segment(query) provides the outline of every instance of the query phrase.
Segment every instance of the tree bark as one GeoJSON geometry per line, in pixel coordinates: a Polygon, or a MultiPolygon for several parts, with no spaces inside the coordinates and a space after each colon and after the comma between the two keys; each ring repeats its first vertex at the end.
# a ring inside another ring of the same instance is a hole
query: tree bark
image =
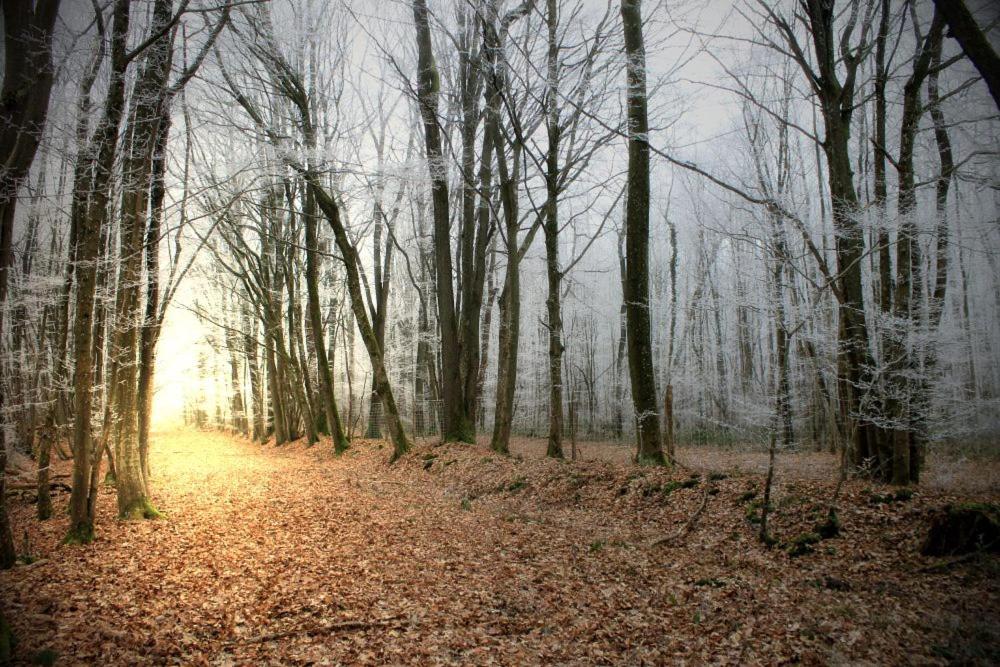
{"type": "Polygon", "coordinates": [[[459,332],[455,303],[453,265],[450,240],[450,220],[446,160],[443,152],[438,107],[440,77],[433,54],[426,0],[412,0],[418,56],[418,101],[424,128],[425,148],[430,178],[433,219],[432,229],[441,356],[442,441],[474,442],[475,424],[471,421],[464,390],[465,384],[462,377],[459,332]]]}
{"type": "Polygon", "coordinates": [[[130,17],[130,1],[115,0],[111,54],[111,77],[101,118],[90,145],[79,159],[94,161],[81,171],[82,181],[74,184],[74,196],[83,204],[78,207],[77,236],[77,292],[73,337],[76,366],[74,372],[73,486],[70,502],[70,526],[65,541],[69,543],[86,543],[93,539],[93,518],[88,509],[92,439],[91,428],[94,364],[93,341],[96,276],[101,234],[108,223],[109,207],[109,186],[118,144],[118,132],[125,105],[126,42],[130,17]]]}
{"type": "Polygon", "coordinates": [[[556,34],[558,18],[557,0],[547,0],[546,20],[548,42],[547,55],[546,130],[548,141],[545,176],[546,196],[543,227],[545,244],[547,285],[548,291],[546,302],[549,360],[549,430],[546,456],[563,459],[563,393],[562,360],[563,351],[560,294],[562,277],[559,266],[559,221],[558,217],[559,141],[560,137],[558,95],[559,66],[558,59],[559,47],[556,34]]]}
{"type": "Polygon", "coordinates": [[[928,75],[933,53],[940,50],[944,24],[940,12],[936,11],[929,31],[918,51],[911,75],[904,86],[903,110],[900,125],[900,151],[897,166],[899,181],[897,210],[900,222],[897,235],[896,278],[893,303],[894,326],[886,346],[889,383],[886,405],[892,436],[891,482],[898,485],[906,485],[914,481],[910,471],[919,472],[919,456],[913,436],[915,422],[912,410],[915,382],[912,378],[916,370],[917,361],[913,356],[907,339],[915,322],[920,316],[918,307],[914,307],[915,290],[920,290],[921,255],[916,223],[916,195],[914,153],[919,122],[923,112],[919,94],[928,75]]]}
{"type": "Polygon", "coordinates": [[[948,36],[953,37],[958,41],[963,51],[980,73],[986,83],[999,111],[1000,109],[1000,58],[977,23],[963,0],[934,0],[937,11],[941,13],[949,28],[948,36]]]}
{"type": "MultiPolygon", "coordinates": [[[[126,518],[155,518],[158,514],[149,501],[149,491],[139,450],[138,403],[138,357],[143,314],[140,293],[146,224],[153,155],[156,146],[164,94],[170,70],[172,45],[165,33],[149,46],[133,92],[130,119],[125,135],[121,212],[120,251],[115,328],[111,358],[114,365],[116,427],[115,456],[118,476],[116,482],[119,515],[126,518]]],[[[172,0],[155,0],[150,37],[162,31],[172,18],[172,0]]]]}
{"type": "Polygon", "coordinates": [[[323,323],[321,313],[318,281],[319,277],[319,260],[317,252],[318,238],[316,226],[315,198],[310,189],[306,191],[306,208],[304,212],[306,228],[306,277],[310,326],[319,372],[321,401],[331,433],[335,453],[341,454],[349,447],[334,394],[334,386],[323,333],[323,323]]]}
{"type": "MultiPolygon", "coordinates": [[[[6,303],[10,270],[13,265],[13,227],[18,191],[32,164],[44,129],[54,75],[51,60],[52,34],[61,0],[5,0],[2,7],[4,24],[4,74],[0,97],[0,337],[2,337],[4,304],[6,303]]],[[[6,508],[6,497],[0,480],[0,570],[13,566],[15,556],[6,508]]],[[[6,441],[4,429],[0,425],[0,478],[6,461],[6,441]]],[[[0,392],[0,411],[4,410],[4,392],[0,392]]]]}
{"type": "Polygon", "coordinates": [[[334,232],[336,242],[343,258],[347,275],[347,284],[353,312],[373,369],[373,386],[379,397],[386,414],[386,424],[394,449],[392,460],[395,461],[409,450],[410,445],[401,421],[384,361],[383,352],[376,339],[374,330],[366,312],[358,267],[359,263],[357,251],[348,236],[340,217],[339,206],[319,184],[315,175],[307,172],[304,176],[320,208],[334,232]]]}
{"type": "Polygon", "coordinates": [[[645,60],[640,0],[622,0],[621,8],[627,60],[629,157],[626,208],[626,269],[625,288],[626,316],[628,324],[628,356],[638,441],[637,457],[638,463],[661,465],[666,463],[661,447],[658,407],[652,356],[649,291],[649,213],[650,179],[645,60]]]}

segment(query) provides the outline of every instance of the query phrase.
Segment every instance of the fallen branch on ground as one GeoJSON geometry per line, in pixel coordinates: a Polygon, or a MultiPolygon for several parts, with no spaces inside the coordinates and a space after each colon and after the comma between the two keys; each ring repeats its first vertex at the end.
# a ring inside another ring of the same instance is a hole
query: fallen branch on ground
{"type": "MultiPolygon", "coordinates": [[[[17,491],[37,491],[38,487],[37,481],[33,481],[31,482],[24,482],[8,483],[6,486],[8,492],[17,491]]],[[[50,491],[61,490],[68,493],[72,492],[72,488],[68,485],[64,483],[56,481],[51,481],[49,484],[50,491]]]]}
{"type": "Polygon", "coordinates": [[[927,573],[942,572],[949,569],[954,566],[975,560],[986,553],[984,550],[977,550],[966,554],[962,556],[945,561],[936,563],[914,570],[915,573],[927,573]]]}
{"type": "Polygon", "coordinates": [[[712,485],[706,484],[704,488],[700,505],[684,525],[676,533],[659,539],[654,541],[650,544],[650,548],[652,548],[674,544],[691,532],[707,505],[712,485]]]}

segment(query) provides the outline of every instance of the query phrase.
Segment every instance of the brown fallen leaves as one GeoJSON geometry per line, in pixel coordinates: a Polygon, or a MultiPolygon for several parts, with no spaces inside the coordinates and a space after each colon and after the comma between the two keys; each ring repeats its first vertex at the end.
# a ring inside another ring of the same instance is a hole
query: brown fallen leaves
{"type": "Polygon", "coordinates": [[[33,555],[46,560],[0,573],[0,609],[18,637],[16,660],[27,663],[42,649],[56,651],[59,664],[727,664],[838,663],[939,664],[963,660],[988,664],[998,660],[1000,580],[995,556],[927,571],[937,561],[918,555],[931,509],[960,499],[941,490],[918,489],[911,499],[886,501],[887,491],[857,480],[848,483],[839,510],[841,537],[805,543],[798,558],[788,555],[823,516],[833,484],[786,468],[774,496],[771,530],[780,543],[770,549],[756,541],[755,506],[761,474],[699,464],[673,473],[599,461],[567,463],[535,457],[501,458],[480,447],[424,445],[390,468],[385,444],[357,440],[346,456],[334,458],[326,446],[261,447],[214,433],[169,433],[154,438],[155,502],[168,516],[158,521],[118,522],[111,488],[102,490],[97,542],[86,548],[63,546],[65,496],[57,497],[57,518],[39,525],[26,501],[12,501],[17,534],[27,531],[33,555]]]}

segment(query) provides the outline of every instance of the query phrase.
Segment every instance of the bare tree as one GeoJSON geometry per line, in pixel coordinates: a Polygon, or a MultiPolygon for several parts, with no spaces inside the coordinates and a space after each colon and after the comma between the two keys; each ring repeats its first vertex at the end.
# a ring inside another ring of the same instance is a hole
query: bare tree
{"type": "Polygon", "coordinates": [[[959,43],[963,51],[980,73],[987,85],[997,107],[1000,111],[1000,58],[977,23],[963,0],[934,0],[936,7],[948,25],[950,37],[954,37],[959,43]]]}
{"type": "Polygon", "coordinates": [[[641,15],[641,0],[622,0],[621,9],[625,41],[628,108],[629,162],[625,220],[625,302],[628,331],[627,341],[632,393],[638,439],[637,460],[642,464],[664,465],[666,461],[662,452],[650,330],[649,269],[649,234],[650,158],[646,90],[646,68],[641,15]]]}

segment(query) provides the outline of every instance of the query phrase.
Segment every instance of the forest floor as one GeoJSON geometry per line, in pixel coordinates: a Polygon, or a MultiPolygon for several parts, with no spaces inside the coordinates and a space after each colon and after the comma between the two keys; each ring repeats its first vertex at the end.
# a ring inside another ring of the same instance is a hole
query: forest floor
{"type": "Polygon", "coordinates": [[[906,497],[856,479],[846,483],[839,501],[840,537],[796,545],[823,517],[835,484],[814,473],[815,463],[782,466],[773,498],[773,546],[767,548],[756,537],[762,476],[755,465],[683,449],[679,458],[687,465],[670,472],[603,461],[558,462],[531,456],[499,457],[480,447],[425,444],[390,467],[388,445],[358,440],[346,455],[335,459],[326,445],[259,446],[218,433],[156,433],[152,447],[154,501],[165,517],[154,521],[117,521],[113,488],[101,489],[97,540],[90,547],[64,547],[66,495],[56,496],[57,518],[39,524],[28,498],[11,498],[17,543],[37,560],[0,573],[0,611],[14,629],[17,664],[56,656],[56,664],[199,664],[222,665],[307,664],[1000,664],[1000,559],[986,555],[960,561],[919,555],[932,513],[949,502],[998,499],[995,483],[976,493],[929,485],[906,497]]]}

